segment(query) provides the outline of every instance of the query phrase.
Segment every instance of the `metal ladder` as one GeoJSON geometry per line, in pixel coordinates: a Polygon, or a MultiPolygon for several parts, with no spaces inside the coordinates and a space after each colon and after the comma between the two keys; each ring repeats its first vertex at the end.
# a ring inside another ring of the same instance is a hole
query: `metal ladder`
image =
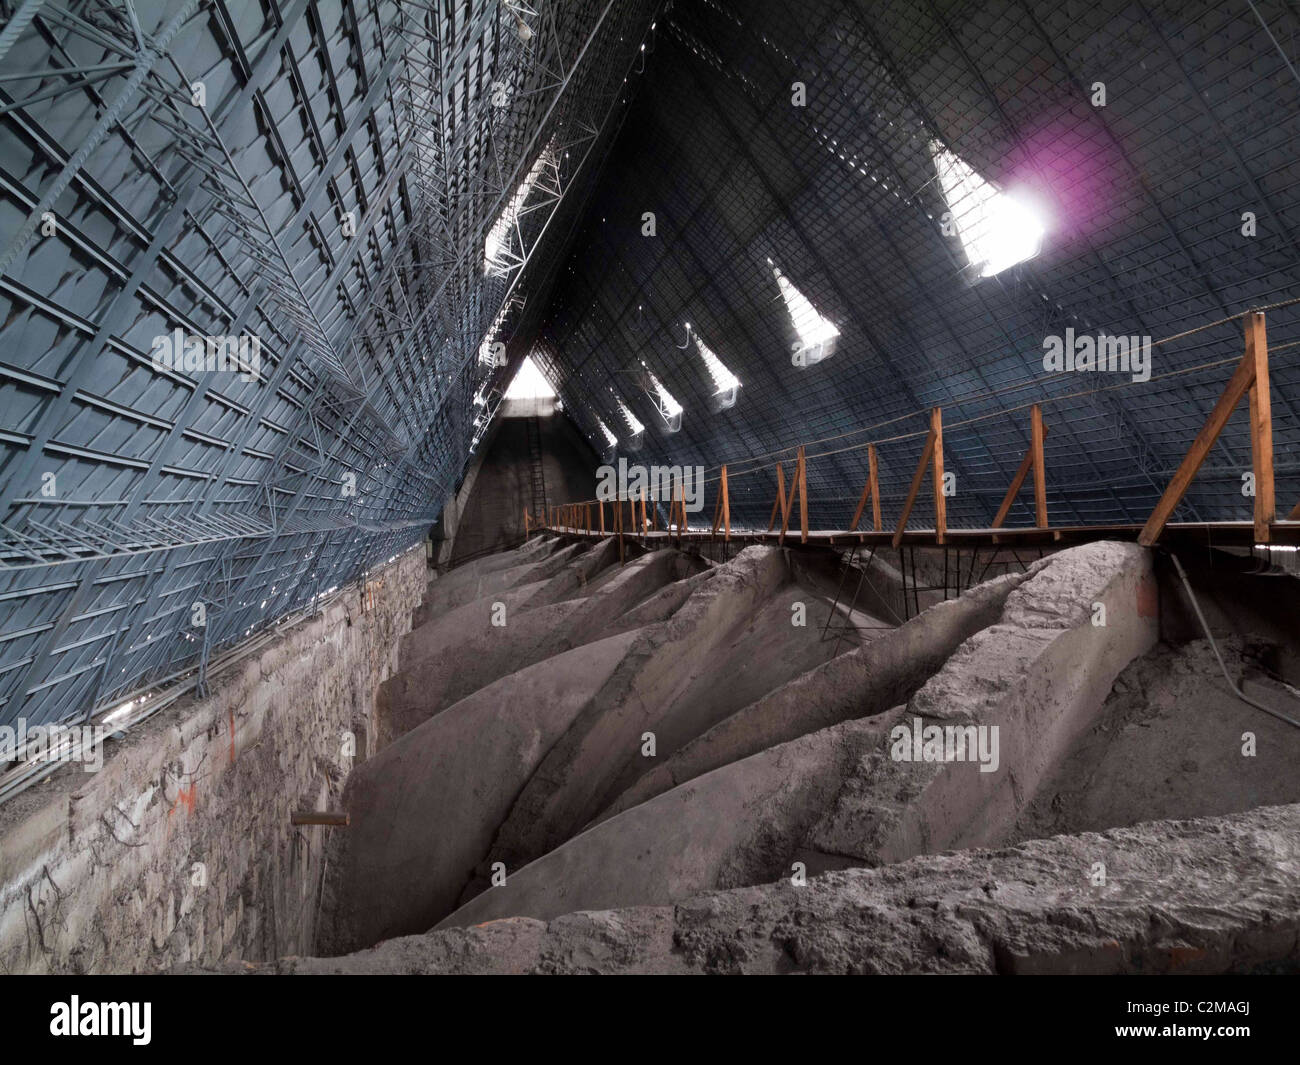
{"type": "Polygon", "coordinates": [[[526,431],[531,471],[531,512],[536,520],[544,520],[547,514],[547,502],[545,480],[542,455],[540,425],[537,417],[529,417],[527,421],[526,431]]]}

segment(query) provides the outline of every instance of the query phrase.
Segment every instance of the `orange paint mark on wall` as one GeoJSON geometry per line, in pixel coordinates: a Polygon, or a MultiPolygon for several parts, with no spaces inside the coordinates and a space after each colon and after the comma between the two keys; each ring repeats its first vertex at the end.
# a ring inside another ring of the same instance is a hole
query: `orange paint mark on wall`
{"type": "Polygon", "coordinates": [[[1156,618],[1158,614],[1159,600],[1157,583],[1153,577],[1147,577],[1141,581],[1137,589],[1137,609],[1139,617],[1148,618],[1156,618]]]}
{"type": "Polygon", "coordinates": [[[188,788],[178,789],[177,797],[167,815],[169,819],[178,807],[185,806],[187,815],[192,816],[194,811],[197,785],[193,784],[188,788]]]}

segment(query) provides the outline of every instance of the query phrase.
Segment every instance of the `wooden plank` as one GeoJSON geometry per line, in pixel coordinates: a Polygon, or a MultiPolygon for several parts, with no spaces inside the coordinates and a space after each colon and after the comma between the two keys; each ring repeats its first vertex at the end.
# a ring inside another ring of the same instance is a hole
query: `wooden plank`
{"type": "Polygon", "coordinates": [[[897,548],[901,544],[903,533],[913,507],[927,468],[931,464],[934,447],[934,427],[933,420],[928,434],[897,525],[891,541],[892,547],[897,548]]]}
{"type": "Polygon", "coordinates": [[[1143,546],[1154,546],[1238,403],[1246,395],[1254,380],[1255,360],[1244,354],[1242,359],[1216,404],[1192,443],[1158,503],[1142,529],[1138,541],[1143,546]]]}
{"type": "Polygon", "coordinates": [[[931,430],[935,441],[932,455],[936,542],[940,544],[945,543],[946,531],[946,497],[944,493],[942,414],[940,407],[934,407],[931,413],[931,430]]]}
{"type": "Polygon", "coordinates": [[[724,530],[724,542],[729,542],[730,535],[729,494],[727,466],[722,465],[721,470],[721,480],[720,485],[724,530]]]}
{"type": "Polygon", "coordinates": [[[869,486],[871,493],[873,517],[873,529],[878,532],[883,530],[882,522],[881,505],[878,478],[878,460],[875,445],[873,444],[868,446],[869,472],[869,486]]]}
{"type": "Polygon", "coordinates": [[[803,448],[801,444],[798,462],[798,473],[800,473],[800,544],[807,544],[809,540],[809,469],[807,469],[807,461],[803,456],[803,448]]]}
{"type": "Polygon", "coordinates": [[[605,535],[605,520],[603,502],[603,501],[598,501],[599,515],[599,530],[602,537],[605,535]]]}
{"type": "Polygon", "coordinates": [[[1245,318],[1246,358],[1252,361],[1254,366],[1254,381],[1249,392],[1252,457],[1255,484],[1254,515],[1255,538],[1258,543],[1268,543],[1271,537],[1270,527],[1276,516],[1270,388],[1265,320],[1264,312],[1254,312],[1245,318]]]}
{"type": "Polygon", "coordinates": [[[1037,528],[1048,528],[1048,519],[1046,499],[1044,447],[1046,431],[1042,418],[1041,407],[1035,403],[1031,409],[1031,450],[1033,457],[1035,508],[1037,528]]]}

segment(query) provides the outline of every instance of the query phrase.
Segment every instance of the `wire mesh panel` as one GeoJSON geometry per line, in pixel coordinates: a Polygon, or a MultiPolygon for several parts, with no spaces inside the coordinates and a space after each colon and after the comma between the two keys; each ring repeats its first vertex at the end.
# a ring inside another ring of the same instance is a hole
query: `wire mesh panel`
{"type": "Polygon", "coordinates": [[[92,713],[155,679],[195,666],[422,539],[460,475],[511,359],[479,357],[486,340],[527,348],[520,312],[548,275],[620,115],[655,3],[469,1],[424,4],[291,0],[232,5],[224,0],[91,0],[71,5],[0,2],[0,615],[0,720],[53,721],[92,713]],[[498,263],[485,270],[485,241],[495,226],[498,263]]]}
{"type": "MultiPolygon", "coordinates": [[[[1030,442],[1030,405],[1043,404],[1050,518],[1057,523],[1144,522],[1244,351],[1242,312],[1267,306],[1279,505],[1284,516],[1299,497],[1297,392],[1296,156],[1285,147],[1296,132],[1300,82],[1275,40],[1294,18],[1281,4],[1237,8],[1185,3],[883,2],[816,0],[802,4],[701,0],[673,5],[656,36],[650,73],[598,193],[557,289],[545,329],[558,371],[580,377],[582,390],[557,382],[570,404],[605,402],[598,415],[613,426],[617,401],[633,406],[647,426],[637,455],[670,464],[730,465],[733,521],[765,527],[775,495],[775,464],[806,442],[813,525],[844,527],[866,477],[866,444],[877,442],[886,512],[897,515],[911,480],[933,406],[942,407],[950,525],[988,525],[1030,442]],[[1050,364],[1051,340],[1132,338],[1133,360],[1096,373],[1050,364]],[[736,404],[720,411],[684,330],[688,321],[741,379],[736,404]],[[644,362],[683,404],[680,431],[669,433],[653,417],[635,368],[644,362]],[[811,348],[782,292],[784,278],[836,333],[833,344],[811,348]],[[642,233],[644,213],[656,214],[657,235],[642,233]],[[965,192],[945,171],[969,174],[965,192]],[[1042,225],[1041,241],[1018,229],[1042,225]]],[[[1243,409],[1232,417],[1176,516],[1188,520],[1249,519],[1250,430],[1243,409]]],[[[1008,521],[1033,522],[1029,502],[1017,501],[1008,521]]],[[[913,522],[933,521],[923,492],[913,522]]]]}

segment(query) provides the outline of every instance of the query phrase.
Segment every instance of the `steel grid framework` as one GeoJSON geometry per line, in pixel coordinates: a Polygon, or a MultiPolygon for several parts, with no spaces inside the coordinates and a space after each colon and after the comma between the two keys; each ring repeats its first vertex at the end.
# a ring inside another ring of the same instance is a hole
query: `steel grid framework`
{"type": "Polygon", "coordinates": [[[7,0],[0,10],[0,478],[0,723],[24,716],[32,724],[92,715],[147,685],[234,644],[417,543],[438,514],[528,337],[520,329],[525,298],[553,272],[563,230],[596,170],[591,153],[616,124],[656,2],[266,0],[241,6],[222,0],[7,0]],[[157,363],[155,337],[256,337],[261,358],[255,374],[157,363]],[[556,160],[506,237],[504,269],[484,274],[484,236],[544,149],[556,160]],[[492,326],[510,358],[485,362],[478,353],[492,326]]]}
{"type": "MultiPolygon", "coordinates": [[[[879,440],[881,493],[895,509],[907,492],[931,406],[944,407],[947,468],[957,475],[949,526],[987,527],[1029,442],[1028,402],[1042,401],[1047,424],[1048,499],[1054,523],[1142,523],[1243,351],[1239,319],[1154,348],[1151,381],[1043,372],[1043,337],[1067,328],[1164,338],[1258,307],[1300,298],[1300,160],[1291,148],[1300,118],[1300,79],[1281,47],[1300,27],[1292,5],[1139,0],[1095,3],[821,0],[792,5],[766,0],[678,3],[660,26],[650,73],[629,119],[638,132],[620,142],[553,300],[544,335],[545,366],[597,449],[606,445],[594,418],[620,430],[616,404],[624,401],[647,427],[635,461],[731,467],[732,522],[763,529],[775,494],[774,462],[792,463],[796,444],[825,440],[807,467],[814,528],[843,528],[866,477],[866,443],[879,440]],[[1055,222],[1039,257],[990,278],[976,279],[958,241],[944,233],[932,142],[946,146],[991,181],[1034,194],[1055,222]],[[792,365],[793,332],[769,259],[841,330],[835,354],[814,365],[792,365]],[[742,381],[738,403],[720,411],[703,362],[683,347],[685,321],[742,381]],[[627,371],[643,360],[686,408],[680,431],[671,433],[627,371]],[[640,232],[645,211],[656,213],[657,236],[640,232]],[[794,83],[805,85],[806,105],[793,104],[794,83]],[[1245,211],[1257,220],[1254,236],[1243,233],[1245,211]],[[1097,82],[1106,87],[1105,106],[1093,102],[1097,82]]],[[[1269,310],[1278,501],[1284,515],[1300,497],[1299,306],[1269,310]]],[[[1182,521],[1249,519],[1241,476],[1251,468],[1247,418],[1237,413],[1179,510],[1182,521]]],[[[1013,507],[1010,522],[1034,522],[1027,497],[1013,507]]]]}

